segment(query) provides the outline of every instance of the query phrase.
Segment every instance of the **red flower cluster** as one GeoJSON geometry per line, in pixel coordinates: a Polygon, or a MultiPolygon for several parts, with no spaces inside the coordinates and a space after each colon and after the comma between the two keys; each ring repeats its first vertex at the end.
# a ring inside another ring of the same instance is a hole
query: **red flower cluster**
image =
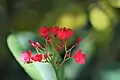
{"type": "Polygon", "coordinates": [[[52,57],[54,55],[50,54],[40,54],[32,55],[31,51],[29,50],[25,52],[22,52],[21,61],[23,62],[30,63],[34,61],[35,62],[40,62],[44,59],[48,60],[47,59],[48,57],[52,57]]]}
{"type": "Polygon", "coordinates": [[[68,39],[71,35],[72,37],[73,32],[72,29],[68,28],[64,28],[66,27],[62,28],[56,27],[49,28],[45,26],[41,28],[40,27],[39,32],[44,38],[49,37],[50,32],[52,32],[56,38],[56,36],[61,40],[65,40],[68,39]]]}
{"type": "Polygon", "coordinates": [[[21,61],[28,63],[33,62],[48,62],[53,61],[50,59],[54,59],[55,55],[54,57],[53,54],[48,54],[50,53],[43,54],[44,51],[45,52],[49,52],[49,48],[50,44],[49,44],[52,40],[53,38],[49,35],[52,34],[53,34],[55,38],[58,38],[59,40],[60,41],[54,44],[56,45],[54,45],[58,52],[59,51],[62,49],[66,50],[65,51],[64,59],[60,59],[60,61],[57,61],[56,64],[60,66],[61,64],[62,66],[64,62],[65,63],[68,59],[73,58],[74,58],[75,62],[79,64],[85,64],[86,60],[86,54],[83,54],[81,49],[79,49],[71,58],[71,52],[72,52],[71,50],[79,44],[82,40],[82,38],[78,38],[75,43],[71,48],[67,49],[68,48],[67,43],[68,38],[70,38],[73,34],[73,33],[72,29],[68,28],[63,27],[65,28],[53,27],[49,28],[45,26],[44,26],[40,28],[39,30],[40,36],[41,34],[44,39],[45,39],[45,43],[43,47],[39,42],[38,42],[30,40],[29,41],[30,45],[34,48],[36,49],[37,53],[36,55],[32,55],[31,51],[29,50],[25,52],[22,52],[21,59],[21,61]],[[42,54],[40,54],[41,52],[42,54]]]}
{"type": "Polygon", "coordinates": [[[74,59],[76,63],[81,64],[85,64],[86,60],[86,54],[83,54],[81,49],[79,49],[73,56],[74,59]]]}

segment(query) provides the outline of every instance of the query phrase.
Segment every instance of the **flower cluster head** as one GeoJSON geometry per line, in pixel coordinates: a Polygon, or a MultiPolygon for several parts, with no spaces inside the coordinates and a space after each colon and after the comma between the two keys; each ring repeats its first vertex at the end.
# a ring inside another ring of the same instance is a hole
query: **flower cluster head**
{"type": "Polygon", "coordinates": [[[81,64],[85,64],[86,60],[86,54],[83,54],[81,49],[80,49],[76,52],[72,55],[74,56],[71,55],[72,49],[78,45],[82,40],[82,38],[78,38],[74,44],[73,44],[71,48],[67,49],[67,42],[69,39],[73,34],[73,30],[69,28],[64,27],[62,28],[56,27],[58,26],[52,27],[43,26],[43,28],[42,26],[39,30],[39,33],[43,38],[45,40],[45,44],[40,44],[39,42],[31,40],[29,40],[30,45],[34,48],[36,49],[36,53],[34,56],[30,50],[29,50],[25,52],[22,52],[21,58],[21,62],[22,61],[26,63],[39,62],[50,62],[54,60],[56,56],[53,54],[55,54],[54,51],[50,51],[49,47],[51,46],[49,45],[53,45],[53,48],[57,49],[55,50],[59,52],[62,50],[65,50],[64,58],[62,58],[58,61],[56,61],[56,64],[60,66],[62,66],[65,62],[71,58],[73,58],[74,59],[76,63],[81,64]],[[55,38],[59,41],[55,43],[54,43],[52,39],[53,39],[53,36],[55,40],[55,38]],[[52,53],[49,52],[54,52],[52,53]]]}

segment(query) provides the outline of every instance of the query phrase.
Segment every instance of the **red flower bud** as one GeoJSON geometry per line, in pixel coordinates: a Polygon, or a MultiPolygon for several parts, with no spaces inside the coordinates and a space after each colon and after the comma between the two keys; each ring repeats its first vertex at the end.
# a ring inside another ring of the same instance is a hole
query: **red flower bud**
{"type": "Polygon", "coordinates": [[[34,41],[30,40],[29,41],[30,45],[35,48],[36,46],[34,41]]]}
{"type": "Polygon", "coordinates": [[[36,41],[29,40],[30,45],[35,48],[38,47],[38,48],[42,48],[41,44],[38,42],[34,42],[36,41]]]}
{"type": "Polygon", "coordinates": [[[77,43],[80,43],[82,40],[82,38],[78,38],[77,41],[77,43]]]}
{"type": "Polygon", "coordinates": [[[70,56],[70,54],[66,54],[66,58],[69,58],[70,56]]]}
{"type": "Polygon", "coordinates": [[[57,60],[56,62],[57,66],[59,63],[57,60]]]}
{"type": "Polygon", "coordinates": [[[50,57],[54,55],[50,54],[49,54],[50,57]]]}
{"type": "Polygon", "coordinates": [[[38,48],[42,48],[41,44],[39,42],[35,42],[35,44],[38,48]]]}
{"type": "Polygon", "coordinates": [[[57,47],[57,48],[58,53],[61,49],[60,47],[57,47]]]}
{"type": "Polygon", "coordinates": [[[74,45],[74,46],[78,46],[78,45],[82,40],[82,38],[78,38],[75,44],[74,45]]]}
{"type": "Polygon", "coordinates": [[[50,38],[48,41],[47,39],[47,43],[50,44],[51,40],[50,38]]]}
{"type": "Polygon", "coordinates": [[[44,54],[44,58],[48,58],[48,55],[46,54],[44,54]]]}
{"type": "Polygon", "coordinates": [[[78,46],[78,43],[75,43],[74,45],[75,47],[78,46]]]}

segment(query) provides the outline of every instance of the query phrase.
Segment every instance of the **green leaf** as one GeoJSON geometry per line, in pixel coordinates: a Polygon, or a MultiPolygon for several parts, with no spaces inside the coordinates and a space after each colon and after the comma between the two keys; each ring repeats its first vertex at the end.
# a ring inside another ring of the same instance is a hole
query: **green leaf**
{"type": "MultiPolygon", "coordinates": [[[[50,63],[36,63],[38,62],[29,64],[24,64],[24,63],[20,61],[20,55],[22,54],[20,54],[23,50],[24,52],[24,49],[20,43],[19,38],[20,40],[20,35],[22,40],[23,37],[23,39],[24,45],[25,43],[27,48],[28,45],[24,42],[25,38],[26,40],[26,41],[30,39],[31,39],[30,34],[31,34],[33,33],[24,32],[24,36],[23,33],[19,33],[19,37],[17,34],[12,34],[8,36],[7,41],[8,46],[12,53],[15,58],[18,62],[28,74],[33,80],[49,80],[47,79],[52,80],[57,80],[56,75],[54,69],[50,63]]],[[[25,48],[25,44],[24,46],[25,48]]]]}

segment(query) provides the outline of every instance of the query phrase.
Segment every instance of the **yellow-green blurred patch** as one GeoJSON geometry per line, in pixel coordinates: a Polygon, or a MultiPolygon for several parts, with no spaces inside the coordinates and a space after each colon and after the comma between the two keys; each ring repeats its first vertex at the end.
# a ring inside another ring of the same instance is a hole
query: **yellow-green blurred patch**
{"type": "Polygon", "coordinates": [[[109,27],[110,23],[110,21],[108,17],[103,11],[96,7],[97,8],[93,8],[90,12],[90,20],[94,28],[94,29],[99,30],[99,31],[104,30],[109,27]]]}
{"type": "Polygon", "coordinates": [[[72,4],[71,4],[68,6],[67,7],[65,11],[58,19],[56,23],[56,25],[63,27],[65,26],[73,29],[80,27],[78,28],[82,28],[86,25],[87,19],[87,17],[85,13],[80,6],[72,4]]]}
{"type": "Polygon", "coordinates": [[[111,8],[104,3],[100,3],[100,4],[93,7],[90,12],[89,15],[91,23],[92,24],[94,29],[98,31],[102,31],[108,29],[106,28],[112,27],[116,20],[116,16],[114,11],[111,9],[113,8],[111,8]]]}
{"type": "Polygon", "coordinates": [[[113,7],[120,8],[120,0],[108,0],[108,3],[113,7]]]}

